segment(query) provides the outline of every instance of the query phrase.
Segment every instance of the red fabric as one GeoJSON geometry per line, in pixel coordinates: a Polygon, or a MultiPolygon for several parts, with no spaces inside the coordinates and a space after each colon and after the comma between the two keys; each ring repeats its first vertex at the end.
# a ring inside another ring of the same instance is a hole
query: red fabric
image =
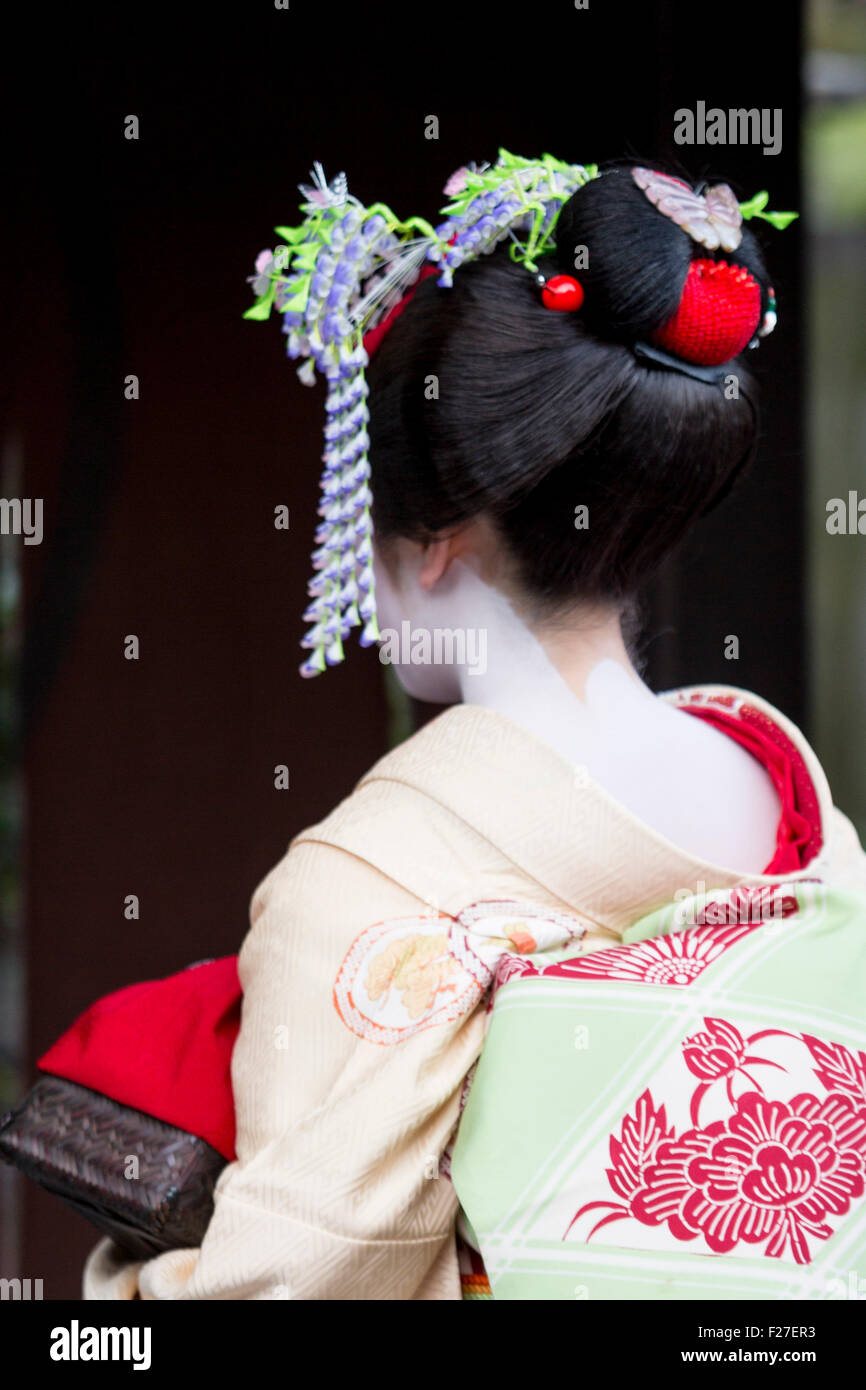
{"type": "Polygon", "coordinates": [[[392,308],[382,321],[375,327],[369,330],[363,337],[363,345],[368,356],[372,356],[396,319],[400,316],[411,301],[419,284],[430,275],[437,273],[437,268],[430,264],[424,264],[415,283],[392,308]]]}
{"type": "Polygon", "coordinates": [[[822,840],[817,811],[817,800],[812,782],[801,756],[780,729],[767,719],[766,727],[748,718],[750,707],[742,709],[742,717],[705,706],[681,706],[728,735],[753,754],[769,773],[781,801],[782,809],[777,832],[777,846],[775,854],[763,872],[767,874],[791,873],[805,867],[820,847],[822,840]]]}
{"type": "Polygon", "coordinates": [[[236,955],[199,964],[162,980],[134,984],[102,998],[88,1008],[37,1062],[39,1070],[77,1083],[201,1137],[229,1160],[235,1159],[235,1119],[230,1069],[231,1055],[240,1024],[241,996],[236,955]]]}
{"type": "Polygon", "coordinates": [[[759,284],[744,268],[722,261],[699,259],[691,262],[676,313],[651,337],[659,346],[687,361],[705,365],[719,365],[729,361],[743,351],[756,332],[761,318],[761,294],[759,284]]]}

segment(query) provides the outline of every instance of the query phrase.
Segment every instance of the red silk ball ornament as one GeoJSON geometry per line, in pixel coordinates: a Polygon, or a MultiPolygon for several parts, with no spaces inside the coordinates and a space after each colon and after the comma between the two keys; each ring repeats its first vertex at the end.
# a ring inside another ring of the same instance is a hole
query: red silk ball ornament
{"type": "Polygon", "coordinates": [[[579,310],[584,300],[584,291],[579,282],[571,276],[563,275],[556,275],[546,281],[542,290],[542,299],[545,306],[549,309],[561,311],[574,311],[579,310]]]}
{"type": "Polygon", "coordinates": [[[755,334],[761,319],[761,290],[755,278],[745,268],[722,261],[699,259],[691,263],[677,311],[652,337],[654,343],[684,360],[701,365],[715,366],[727,362],[743,351],[755,334]]]}

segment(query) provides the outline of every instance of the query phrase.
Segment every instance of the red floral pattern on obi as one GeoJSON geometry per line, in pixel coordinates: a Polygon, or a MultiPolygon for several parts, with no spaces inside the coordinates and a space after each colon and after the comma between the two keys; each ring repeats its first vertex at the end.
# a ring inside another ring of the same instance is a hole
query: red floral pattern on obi
{"type": "Polygon", "coordinates": [[[546,967],[541,974],[566,978],[617,980],[633,983],[684,987],[696,981],[707,967],[757,926],[742,924],[724,928],[703,926],[628,945],[613,947],[585,956],[546,967]]]}
{"type": "Polygon", "coordinates": [[[781,1256],[788,1241],[798,1263],[809,1263],[808,1235],[825,1240],[834,1232],[825,1218],[847,1213],[852,1198],[863,1196],[866,1153],[866,1109],[844,1094],[833,1094],[823,1099],[802,1093],[789,1102],[771,1101],[752,1091],[739,1098],[733,1116],[661,1144],[654,1164],[646,1171],[644,1184],[633,1200],[634,1216],[650,1225],[666,1220],[673,1236],[688,1241],[700,1232],[715,1253],[731,1252],[741,1240],[752,1245],[767,1241],[764,1255],[781,1256]]]}
{"type": "Polygon", "coordinates": [[[690,1242],[702,1237],[711,1254],[730,1254],[742,1245],[763,1247],[759,1254],[777,1258],[788,1252],[799,1265],[811,1262],[810,1242],[826,1240],[866,1187],[866,1054],[812,1036],[769,1029],[751,1035],[749,1046],[772,1036],[798,1039],[818,1064],[812,1072],[827,1094],[801,1090],[788,1099],[768,1099],[758,1085],[735,1098],[730,1088],[735,1074],[747,1075],[746,1064],[785,1068],[769,1059],[746,1055],[746,1042],[734,1025],[724,1019],[705,1019],[706,1031],[686,1038],[681,1046],[689,1072],[704,1079],[691,1096],[692,1127],[677,1135],[665,1109],[646,1088],[609,1142],[611,1165],[606,1171],[609,1187],[620,1201],[598,1200],[582,1205],[570,1222],[563,1239],[588,1211],[605,1211],[586,1236],[587,1241],[608,1224],[631,1218],[648,1227],[664,1227],[677,1242],[690,1242]],[[701,1126],[699,1119],[700,1103],[710,1084],[725,1079],[731,1108],[725,1117],[701,1126]]]}
{"type": "MultiPolygon", "coordinates": [[[[513,979],[534,976],[577,979],[618,980],[628,983],[684,987],[693,984],[711,964],[751,932],[767,922],[779,922],[799,911],[799,905],[789,882],[769,885],[742,886],[710,895],[688,920],[695,924],[664,935],[625,945],[613,946],[582,956],[541,967],[524,958],[508,953],[498,962],[490,1004],[491,1009],[497,990],[513,979]]],[[[691,912],[693,904],[685,902],[682,911],[691,912]]]]}
{"type": "Polygon", "coordinates": [[[695,925],[716,925],[738,923],[756,924],[768,920],[781,920],[798,911],[798,902],[793,893],[785,890],[785,885],[773,884],[769,885],[737,886],[728,892],[715,895],[695,917],[695,925]]]}

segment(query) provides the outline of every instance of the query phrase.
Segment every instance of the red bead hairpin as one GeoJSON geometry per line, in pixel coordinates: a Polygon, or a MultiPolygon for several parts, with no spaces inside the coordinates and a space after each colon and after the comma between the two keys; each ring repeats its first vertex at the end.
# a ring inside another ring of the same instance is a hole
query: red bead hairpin
{"type": "Polygon", "coordinates": [[[540,275],[536,278],[542,286],[542,301],[548,309],[560,311],[573,312],[580,309],[584,300],[584,290],[578,280],[571,276],[563,274],[557,274],[548,279],[540,275]]]}

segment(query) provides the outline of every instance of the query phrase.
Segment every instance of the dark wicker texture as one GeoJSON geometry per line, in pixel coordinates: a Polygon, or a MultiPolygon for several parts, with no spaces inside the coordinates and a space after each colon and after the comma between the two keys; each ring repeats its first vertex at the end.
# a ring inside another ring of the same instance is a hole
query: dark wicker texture
{"type": "Polygon", "coordinates": [[[200,1246],[213,1210],[213,1188],[227,1160],[204,1140],[66,1079],[44,1075],[17,1107],[0,1119],[0,1156],[45,1189],[58,1196],[138,1259],[147,1259],[166,1250],[200,1246]],[[132,1157],[138,1161],[138,1177],[125,1177],[132,1157]]]}

